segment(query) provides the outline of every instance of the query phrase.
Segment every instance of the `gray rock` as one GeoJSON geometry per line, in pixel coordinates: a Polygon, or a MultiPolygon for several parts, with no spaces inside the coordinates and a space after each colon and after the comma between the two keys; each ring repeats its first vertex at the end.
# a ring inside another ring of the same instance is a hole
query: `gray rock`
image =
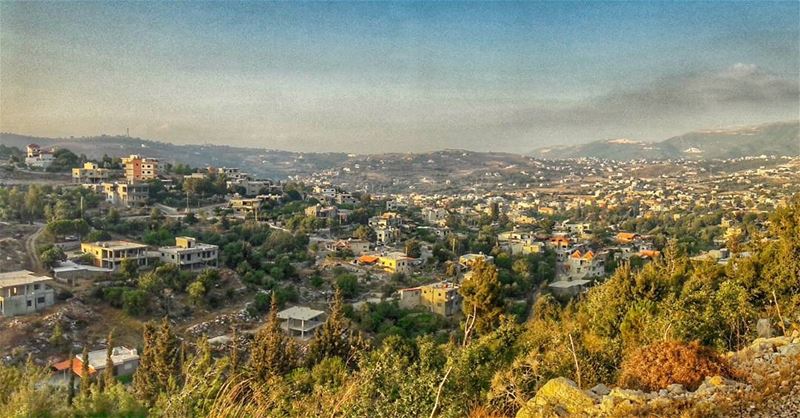
{"type": "Polygon", "coordinates": [[[800,344],[787,344],[789,345],[782,346],[780,349],[780,354],[784,356],[793,356],[800,355],[800,344]]]}
{"type": "Polygon", "coordinates": [[[605,385],[601,383],[597,385],[589,390],[597,395],[602,396],[608,395],[610,393],[610,389],[605,385]]]}
{"type": "Polygon", "coordinates": [[[681,394],[686,392],[685,388],[680,384],[670,384],[667,388],[668,391],[673,394],[681,394]]]}
{"type": "Polygon", "coordinates": [[[770,338],[772,335],[772,330],[771,325],[769,319],[759,319],[757,322],[757,336],[761,338],[770,338]]]}

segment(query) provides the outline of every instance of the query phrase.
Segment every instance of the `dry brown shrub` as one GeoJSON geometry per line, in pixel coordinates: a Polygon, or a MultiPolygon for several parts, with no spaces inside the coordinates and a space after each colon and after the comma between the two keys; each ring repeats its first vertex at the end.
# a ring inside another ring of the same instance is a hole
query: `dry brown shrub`
{"type": "Polygon", "coordinates": [[[476,406],[470,410],[469,418],[506,418],[507,416],[498,411],[494,411],[488,408],[481,406],[476,406]]]}
{"type": "Polygon", "coordinates": [[[622,364],[619,380],[621,386],[649,391],[654,391],[665,388],[671,384],[681,384],[688,389],[693,390],[698,388],[706,376],[713,376],[718,375],[729,378],[734,377],[735,373],[728,363],[720,357],[711,349],[703,346],[696,341],[689,344],[673,341],[665,341],[651,344],[641,348],[634,352],[625,359],[622,364]]]}

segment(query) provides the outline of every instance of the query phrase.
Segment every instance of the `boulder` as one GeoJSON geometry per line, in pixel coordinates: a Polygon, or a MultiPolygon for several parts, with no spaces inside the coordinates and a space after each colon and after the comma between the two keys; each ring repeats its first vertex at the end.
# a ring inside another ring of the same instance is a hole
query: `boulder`
{"type": "Polygon", "coordinates": [[[712,377],[707,377],[705,380],[709,385],[717,387],[726,385],[727,383],[726,379],[724,377],[717,375],[716,375],[712,377]]]}
{"type": "Polygon", "coordinates": [[[769,319],[759,319],[756,326],[757,332],[757,336],[761,338],[770,338],[772,335],[772,330],[771,325],[769,319]]]}
{"type": "Polygon", "coordinates": [[[610,389],[605,385],[601,383],[597,385],[590,389],[590,391],[599,396],[603,396],[608,394],[610,393],[610,389]]]}
{"type": "Polygon", "coordinates": [[[516,418],[533,418],[588,415],[588,411],[595,406],[595,399],[591,396],[582,390],[572,381],[563,377],[559,377],[551,380],[541,387],[534,397],[517,413],[516,418]]]}
{"type": "Polygon", "coordinates": [[[610,391],[609,396],[618,400],[628,400],[635,404],[640,403],[644,403],[651,397],[645,393],[639,390],[615,388],[610,391]]]}
{"type": "Polygon", "coordinates": [[[792,343],[781,347],[780,350],[781,355],[786,356],[795,356],[800,355],[800,344],[796,344],[792,343]]]}
{"type": "Polygon", "coordinates": [[[671,384],[666,388],[671,394],[675,395],[682,394],[686,392],[685,387],[681,384],[671,384]]]}

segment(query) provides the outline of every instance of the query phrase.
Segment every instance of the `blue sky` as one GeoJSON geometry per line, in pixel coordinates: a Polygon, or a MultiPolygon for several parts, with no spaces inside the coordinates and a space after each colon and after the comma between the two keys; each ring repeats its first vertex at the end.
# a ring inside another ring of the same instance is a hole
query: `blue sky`
{"type": "Polygon", "coordinates": [[[123,132],[128,127],[134,136],[184,143],[221,143],[309,151],[419,151],[447,148],[525,152],[536,147],[620,137],[655,141],[691,130],[798,118],[800,56],[800,5],[793,2],[503,2],[300,3],[162,2],[154,3],[0,2],[0,130],[46,136],[76,136],[123,132]]]}

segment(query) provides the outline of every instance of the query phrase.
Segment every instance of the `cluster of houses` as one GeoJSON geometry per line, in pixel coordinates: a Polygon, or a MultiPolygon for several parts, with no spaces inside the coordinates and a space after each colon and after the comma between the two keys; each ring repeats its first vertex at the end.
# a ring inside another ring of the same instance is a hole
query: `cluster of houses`
{"type": "MultiPolygon", "coordinates": [[[[145,205],[149,200],[150,181],[159,179],[167,190],[173,186],[173,179],[162,175],[158,159],[134,154],[121,158],[123,170],[115,170],[103,167],[93,162],[85,162],[83,166],[72,169],[72,179],[74,183],[103,195],[106,202],[115,205],[129,207],[145,205]]],[[[227,189],[233,192],[229,204],[236,214],[242,216],[257,213],[265,201],[281,198],[283,191],[282,185],[266,179],[259,179],[237,168],[223,167],[209,167],[207,170],[185,175],[184,180],[206,178],[210,175],[224,175],[227,189]]],[[[52,152],[43,150],[34,144],[28,146],[30,158],[52,158],[52,152]]]]}
{"type": "Polygon", "coordinates": [[[119,175],[117,171],[102,167],[92,162],[87,162],[81,167],[71,169],[73,182],[104,196],[104,200],[111,204],[121,206],[140,206],[147,203],[149,196],[149,184],[147,180],[159,179],[159,163],[157,159],[144,157],[137,155],[131,155],[122,158],[123,169],[122,173],[123,177],[118,179],[119,175]]]}
{"type": "Polygon", "coordinates": [[[127,241],[103,241],[91,243],[81,243],[81,252],[90,255],[94,266],[114,271],[118,270],[124,260],[129,260],[140,266],[148,266],[157,260],[162,263],[178,265],[181,269],[196,270],[218,266],[218,246],[197,242],[196,238],[182,236],[175,238],[175,246],[163,246],[152,249],[149,245],[127,241]]]}
{"type": "Polygon", "coordinates": [[[55,161],[55,149],[44,149],[37,144],[29,144],[26,148],[25,164],[28,166],[33,168],[46,169],[55,161]]]}
{"type": "MultiPolygon", "coordinates": [[[[54,305],[55,301],[55,290],[52,285],[54,279],[47,276],[39,275],[27,270],[0,273],[0,316],[9,317],[30,314],[37,312],[54,305]]],[[[89,352],[87,357],[88,365],[84,366],[82,356],[77,355],[55,363],[50,366],[55,378],[60,378],[60,383],[66,383],[68,374],[74,373],[79,377],[84,377],[84,371],[88,370],[90,376],[105,372],[108,365],[108,349],[104,349],[89,352]]],[[[110,358],[114,368],[114,376],[131,376],[138,367],[139,357],[137,350],[124,347],[112,347],[110,358]]]]}

